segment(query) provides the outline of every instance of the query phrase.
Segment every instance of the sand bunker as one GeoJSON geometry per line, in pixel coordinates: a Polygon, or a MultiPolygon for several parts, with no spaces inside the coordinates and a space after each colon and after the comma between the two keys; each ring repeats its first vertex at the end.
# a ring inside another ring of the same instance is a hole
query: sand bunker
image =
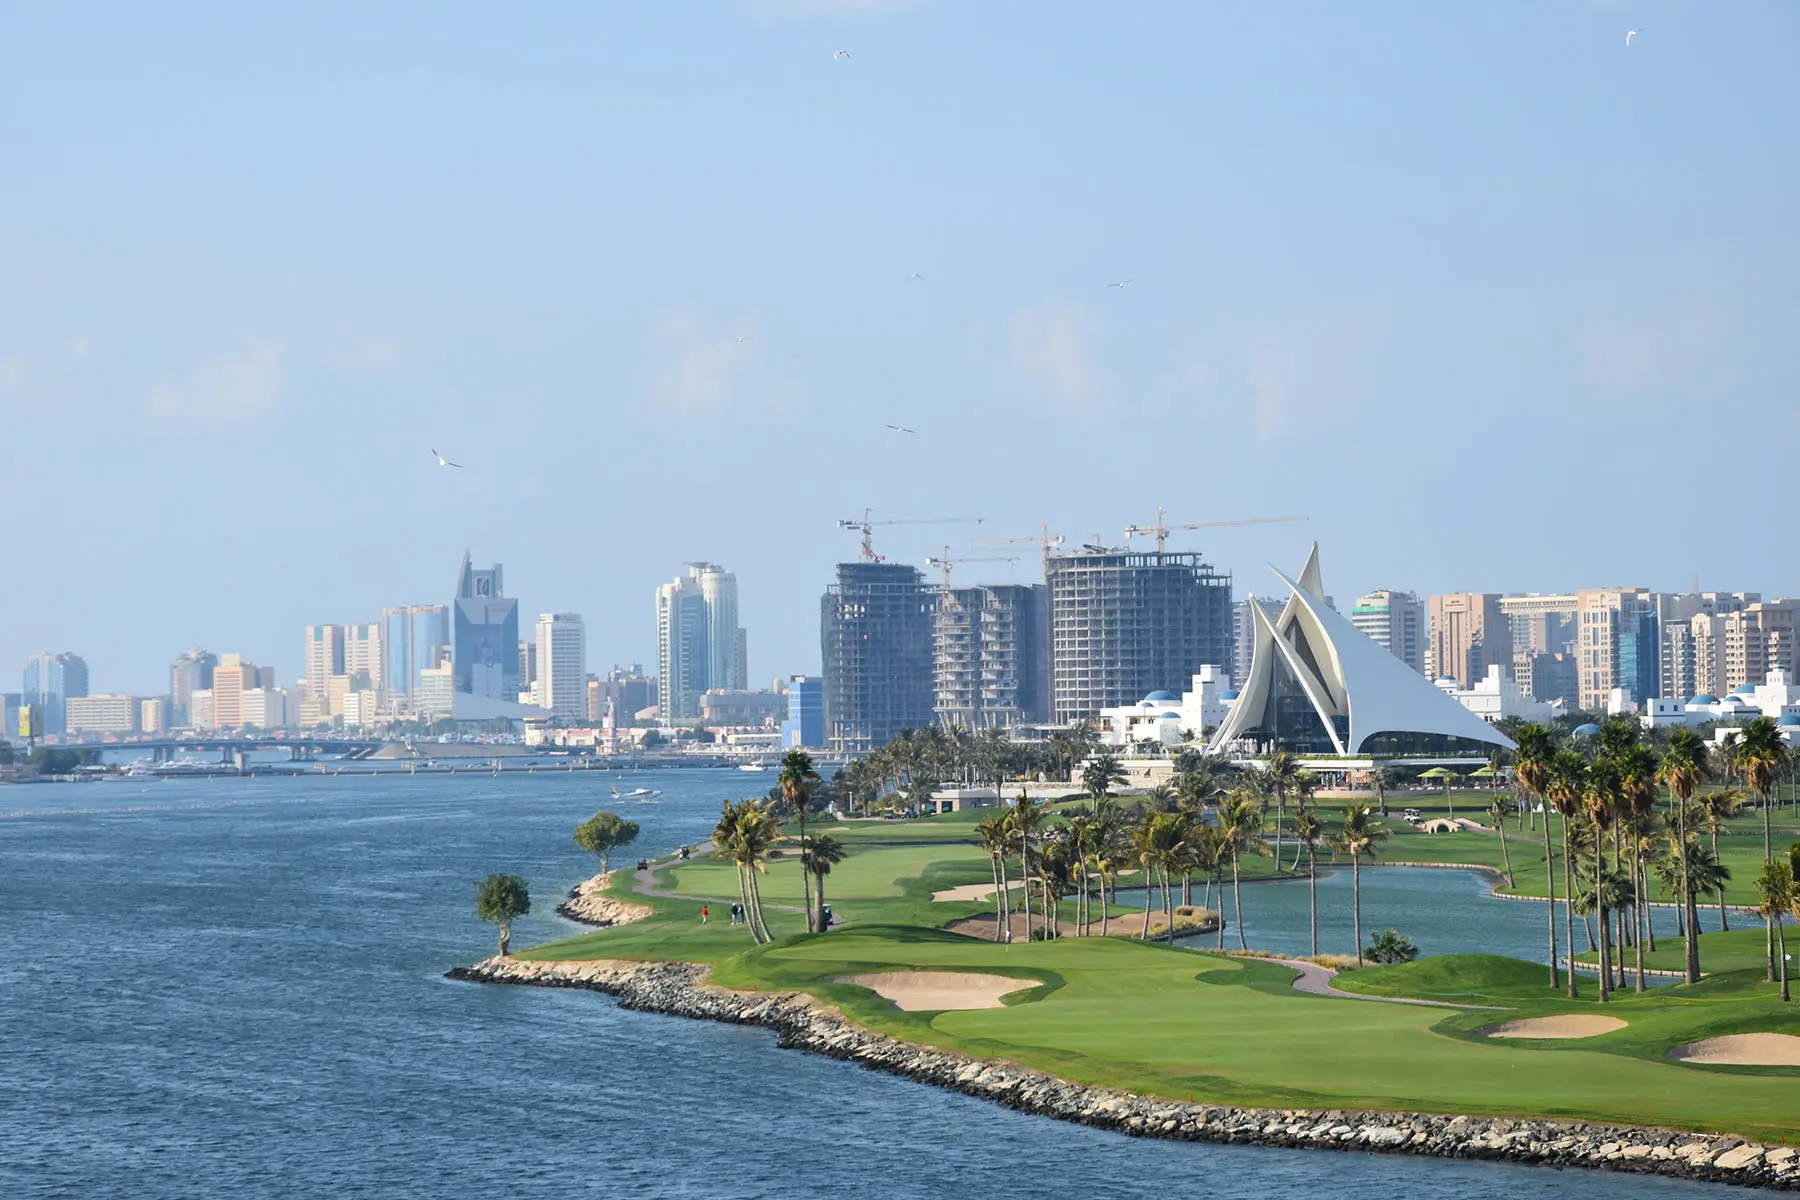
{"type": "MultiPolygon", "coordinates": [[[[987,900],[992,900],[998,890],[992,882],[965,885],[934,891],[931,898],[935,902],[969,902],[987,900]]],[[[1020,881],[1012,880],[1008,882],[1008,891],[1017,891],[1022,885],[1020,881]]]]}
{"type": "Polygon", "coordinates": [[[1037,986],[1032,980],[971,973],[917,971],[870,974],[844,978],[837,981],[868,988],[893,1002],[899,1009],[911,1011],[966,1010],[1002,1007],[1001,998],[1007,994],[1037,986]]]}
{"type": "Polygon", "coordinates": [[[1677,1046],[1669,1051],[1669,1057],[1688,1062],[1723,1065],[1800,1066],[1800,1036],[1764,1032],[1721,1036],[1677,1046]]]}
{"type": "Polygon", "coordinates": [[[1487,1026],[1476,1032],[1485,1037],[1555,1040],[1588,1038],[1624,1028],[1627,1022],[1616,1018],[1603,1016],[1574,1014],[1570,1015],[1519,1019],[1487,1026]]]}

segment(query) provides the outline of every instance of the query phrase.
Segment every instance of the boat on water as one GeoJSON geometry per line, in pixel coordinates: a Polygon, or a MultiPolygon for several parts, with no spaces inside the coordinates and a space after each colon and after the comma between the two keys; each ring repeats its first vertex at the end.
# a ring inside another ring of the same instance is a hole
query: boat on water
{"type": "Polygon", "coordinates": [[[763,772],[767,770],[767,765],[760,763],[745,763],[738,765],[737,769],[746,772],[763,772]]]}
{"type": "Polygon", "coordinates": [[[617,800],[635,802],[652,802],[661,800],[662,793],[656,789],[639,787],[623,793],[615,786],[610,789],[613,797],[617,800]]]}

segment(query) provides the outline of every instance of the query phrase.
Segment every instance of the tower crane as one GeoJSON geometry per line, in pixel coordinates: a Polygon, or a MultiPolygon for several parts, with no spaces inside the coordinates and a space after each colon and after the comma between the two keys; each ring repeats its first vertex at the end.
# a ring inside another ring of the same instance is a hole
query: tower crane
{"type": "Polygon", "coordinates": [[[1005,561],[1009,563],[1017,562],[1017,555],[972,556],[950,557],[949,547],[945,545],[943,555],[926,557],[925,566],[941,568],[942,590],[947,593],[950,588],[950,574],[953,565],[965,563],[994,562],[1005,561]]]}
{"type": "Polygon", "coordinates": [[[1166,524],[1163,519],[1167,510],[1158,505],[1156,524],[1152,526],[1130,525],[1125,530],[1125,537],[1129,539],[1136,535],[1151,534],[1155,537],[1156,554],[1163,555],[1167,536],[1170,532],[1203,529],[1305,521],[1310,520],[1308,516],[1259,517],[1235,520],[1166,524]]]}
{"type": "Polygon", "coordinates": [[[981,523],[984,518],[900,518],[871,520],[873,510],[866,508],[862,519],[841,519],[837,521],[837,528],[859,530],[861,535],[861,561],[875,563],[886,561],[884,557],[876,554],[872,546],[872,530],[874,526],[955,523],[981,523]]]}
{"type": "Polygon", "coordinates": [[[1042,534],[1037,537],[1011,537],[995,536],[977,537],[969,539],[973,543],[1041,543],[1044,570],[1046,583],[1048,579],[1048,560],[1053,549],[1060,548],[1065,542],[1064,535],[1049,535],[1046,524],[1041,526],[1042,534]]]}

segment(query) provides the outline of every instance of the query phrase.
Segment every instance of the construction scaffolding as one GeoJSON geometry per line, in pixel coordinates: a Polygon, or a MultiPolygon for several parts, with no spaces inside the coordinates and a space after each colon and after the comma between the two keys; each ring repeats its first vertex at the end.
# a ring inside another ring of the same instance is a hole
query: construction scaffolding
{"type": "Polygon", "coordinates": [[[933,649],[936,716],[940,723],[974,729],[1046,722],[1049,718],[1049,652],[1048,591],[1044,585],[999,585],[942,589],[934,625],[933,649]]]}
{"type": "Polygon", "coordinates": [[[821,653],[824,681],[824,717],[827,749],[833,754],[860,755],[886,744],[901,728],[921,728],[931,723],[934,715],[933,626],[938,590],[927,586],[919,569],[903,564],[862,562],[838,564],[837,582],[826,590],[821,603],[821,653]]]}

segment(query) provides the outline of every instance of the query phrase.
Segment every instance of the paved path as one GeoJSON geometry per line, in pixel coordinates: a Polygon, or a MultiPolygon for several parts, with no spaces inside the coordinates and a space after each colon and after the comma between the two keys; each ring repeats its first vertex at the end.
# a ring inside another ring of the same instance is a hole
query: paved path
{"type": "Polygon", "coordinates": [[[1295,990],[1309,994],[1356,1000],[1362,1000],[1420,1006],[1456,1009],[1474,1009],[1506,1011],[1499,1006],[1469,1005],[1419,999],[1358,994],[1341,991],[1330,985],[1335,972],[1316,963],[1301,960],[1266,959],[1290,967],[1300,973],[1292,983],[1295,990]]]}

